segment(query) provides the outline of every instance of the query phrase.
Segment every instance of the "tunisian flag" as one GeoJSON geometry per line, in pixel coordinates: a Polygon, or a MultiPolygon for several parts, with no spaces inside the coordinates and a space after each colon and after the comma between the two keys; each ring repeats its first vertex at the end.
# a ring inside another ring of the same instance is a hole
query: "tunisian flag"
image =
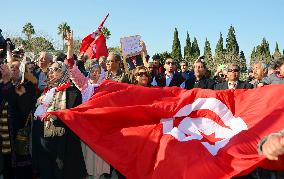
{"type": "Polygon", "coordinates": [[[177,87],[155,88],[149,88],[114,82],[106,81],[96,90],[96,93],[90,100],[76,108],[53,112],[100,156],[128,178],[161,178],[165,179],[178,178],[228,178],[234,176],[247,174],[259,166],[269,165],[273,169],[279,169],[284,166],[282,160],[270,163],[262,156],[257,154],[257,145],[260,139],[272,132],[278,131],[284,128],[284,99],[283,95],[284,85],[277,85],[248,90],[233,90],[217,91],[200,89],[186,90],[177,87]]]}
{"type": "Polygon", "coordinates": [[[82,42],[80,49],[80,54],[84,53],[88,55],[90,59],[97,58],[97,59],[103,56],[107,57],[108,55],[108,50],[106,44],[106,40],[101,30],[106,19],[108,18],[109,14],[108,14],[101,23],[97,30],[91,34],[90,34],[83,39],[82,42]]]}

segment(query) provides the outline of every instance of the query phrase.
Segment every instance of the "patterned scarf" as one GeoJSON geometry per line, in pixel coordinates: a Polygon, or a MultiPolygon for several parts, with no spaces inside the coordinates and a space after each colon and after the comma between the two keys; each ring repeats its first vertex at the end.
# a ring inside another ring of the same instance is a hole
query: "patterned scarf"
{"type": "MultiPolygon", "coordinates": [[[[66,90],[69,86],[70,87],[68,66],[62,62],[54,62],[58,64],[58,68],[61,70],[62,75],[55,83],[51,84],[49,84],[49,88],[46,90],[47,92],[43,94],[44,95],[38,99],[41,101],[38,101],[39,106],[37,108],[35,114],[35,116],[40,117],[41,119],[45,118],[45,113],[47,112],[61,110],[66,109],[66,90]]],[[[65,133],[65,129],[61,127],[57,127],[53,125],[53,121],[57,119],[51,119],[49,120],[45,120],[44,123],[44,136],[47,137],[61,136],[65,133]]]]}

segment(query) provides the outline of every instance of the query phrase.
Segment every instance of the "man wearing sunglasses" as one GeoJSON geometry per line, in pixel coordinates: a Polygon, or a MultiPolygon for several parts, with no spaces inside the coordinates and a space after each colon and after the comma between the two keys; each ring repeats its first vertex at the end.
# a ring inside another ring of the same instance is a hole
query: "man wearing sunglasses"
{"type": "Polygon", "coordinates": [[[176,86],[184,88],[184,82],[185,80],[180,73],[177,72],[176,68],[176,64],[175,60],[171,58],[167,58],[165,61],[164,67],[166,71],[164,73],[158,74],[155,76],[151,84],[153,86],[158,86],[162,87],[169,86],[176,86]]]}
{"type": "Polygon", "coordinates": [[[249,89],[253,88],[253,85],[247,82],[244,82],[239,80],[240,74],[240,67],[236,64],[229,64],[228,66],[227,73],[227,77],[228,81],[221,83],[216,84],[214,89],[218,90],[233,89],[249,89]]]}

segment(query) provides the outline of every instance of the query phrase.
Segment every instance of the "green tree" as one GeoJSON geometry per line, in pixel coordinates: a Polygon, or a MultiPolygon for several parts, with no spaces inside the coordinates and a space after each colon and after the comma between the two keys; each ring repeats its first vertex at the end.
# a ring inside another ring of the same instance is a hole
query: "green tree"
{"type": "Polygon", "coordinates": [[[186,44],[184,48],[184,59],[188,62],[190,62],[191,54],[191,43],[190,38],[188,33],[187,31],[186,40],[186,44]]]}
{"type": "Polygon", "coordinates": [[[30,40],[33,34],[34,36],[35,32],[33,25],[29,22],[30,23],[28,23],[23,26],[22,33],[26,35],[28,41],[29,40],[30,40]]]}
{"type": "Polygon", "coordinates": [[[26,47],[26,42],[28,42],[23,39],[24,38],[18,37],[12,37],[11,40],[13,43],[13,45],[14,43],[16,47],[23,45],[26,47]]]}
{"type": "Polygon", "coordinates": [[[196,59],[200,56],[200,51],[197,40],[194,36],[194,39],[192,43],[191,50],[192,54],[191,52],[192,56],[191,59],[194,60],[190,63],[193,64],[196,59]]]}
{"type": "Polygon", "coordinates": [[[175,28],[174,35],[173,43],[172,48],[172,58],[174,58],[177,62],[181,62],[180,61],[182,58],[181,48],[180,41],[178,36],[178,32],[177,28],[175,28]]]}
{"type": "Polygon", "coordinates": [[[271,56],[269,47],[269,43],[264,37],[262,40],[262,43],[256,47],[256,53],[255,51],[256,60],[259,61],[263,62],[269,65],[270,63],[271,65],[271,56]]]}
{"type": "Polygon", "coordinates": [[[218,41],[216,45],[215,51],[215,55],[214,60],[215,58],[215,63],[216,65],[220,65],[225,64],[224,54],[225,52],[223,45],[223,39],[222,34],[220,31],[220,36],[218,41]]]}
{"type": "Polygon", "coordinates": [[[63,23],[59,24],[58,29],[58,35],[61,35],[62,41],[62,49],[64,52],[65,43],[64,45],[64,40],[66,36],[66,32],[71,30],[69,24],[68,26],[67,22],[61,22],[63,23]]]}
{"type": "Polygon", "coordinates": [[[50,41],[43,37],[34,37],[36,38],[32,38],[30,46],[33,48],[30,50],[36,54],[40,53],[42,51],[47,51],[51,52],[55,50],[52,43],[50,41]]]}
{"type": "Polygon", "coordinates": [[[166,59],[168,58],[172,58],[171,53],[170,53],[166,51],[161,53],[156,53],[153,55],[159,55],[160,57],[160,64],[164,65],[166,59]]]}
{"type": "Polygon", "coordinates": [[[239,55],[240,61],[240,65],[239,63],[241,70],[242,73],[246,73],[247,70],[246,59],[243,51],[240,51],[240,57],[239,55]]]}
{"type": "Polygon", "coordinates": [[[19,37],[16,37],[11,39],[16,46],[24,45],[26,53],[27,52],[33,52],[36,56],[39,52],[43,51],[47,51],[51,52],[55,51],[54,47],[51,41],[44,37],[35,37],[30,39],[32,40],[25,40],[19,37]]]}
{"type": "Polygon", "coordinates": [[[74,44],[73,51],[74,49],[74,54],[80,54],[80,48],[82,40],[80,39],[74,39],[74,44]]]}
{"type": "Polygon", "coordinates": [[[122,51],[120,47],[118,46],[114,47],[110,47],[108,48],[109,54],[111,52],[116,53],[121,55],[122,53],[122,51]]]}
{"type": "Polygon", "coordinates": [[[250,60],[250,66],[253,66],[251,65],[257,61],[256,51],[256,48],[254,47],[251,53],[250,60]]]}
{"type": "Polygon", "coordinates": [[[238,63],[239,59],[239,46],[236,39],[235,30],[233,26],[230,26],[226,40],[226,45],[225,62],[228,63],[238,63]]]}
{"type": "Polygon", "coordinates": [[[275,50],[273,54],[273,59],[277,59],[281,57],[282,55],[279,49],[278,43],[276,41],[276,45],[275,50]]]}
{"type": "Polygon", "coordinates": [[[109,39],[111,35],[111,34],[108,28],[107,27],[103,27],[101,30],[105,38],[105,39],[109,39]]]}
{"type": "Polygon", "coordinates": [[[206,38],[204,50],[204,58],[207,65],[210,71],[211,70],[215,70],[215,67],[214,62],[212,57],[212,53],[210,43],[207,38],[206,38]]]}

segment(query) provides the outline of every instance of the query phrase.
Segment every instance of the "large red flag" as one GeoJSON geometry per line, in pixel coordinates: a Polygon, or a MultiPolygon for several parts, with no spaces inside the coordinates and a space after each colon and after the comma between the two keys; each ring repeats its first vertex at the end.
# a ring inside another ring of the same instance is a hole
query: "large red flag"
{"type": "MultiPolygon", "coordinates": [[[[61,111],[53,112],[98,154],[128,178],[217,178],[227,178],[248,173],[258,166],[266,165],[266,159],[258,154],[256,148],[257,144],[261,138],[284,127],[284,98],[281,94],[284,90],[284,85],[269,86],[250,90],[235,90],[217,91],[200,89],[186,90],[177,87],[155,88],[149,88],[113,82],[106,81],[96,90],[96,94],[87,102],[75,108],[61,111]]],[[[284,166],[281,159],[279,162],[269,163],[270,167],[275,169],[284,166]]]]}
{"type": "Polygon", "coordinates": [[[102,56],[108,57],[108,50],[106,45],[106,41],[104,36],[101,30],[105,22],[109,15],[110,14],[108,14],[101,23],[96,31],[91,34],[90,34],[83,39],[82,42],[80,49],[80,53],[84,53],[88,55],[90,59],[97,58],[97,59],[100,58],[102,56]]]}

